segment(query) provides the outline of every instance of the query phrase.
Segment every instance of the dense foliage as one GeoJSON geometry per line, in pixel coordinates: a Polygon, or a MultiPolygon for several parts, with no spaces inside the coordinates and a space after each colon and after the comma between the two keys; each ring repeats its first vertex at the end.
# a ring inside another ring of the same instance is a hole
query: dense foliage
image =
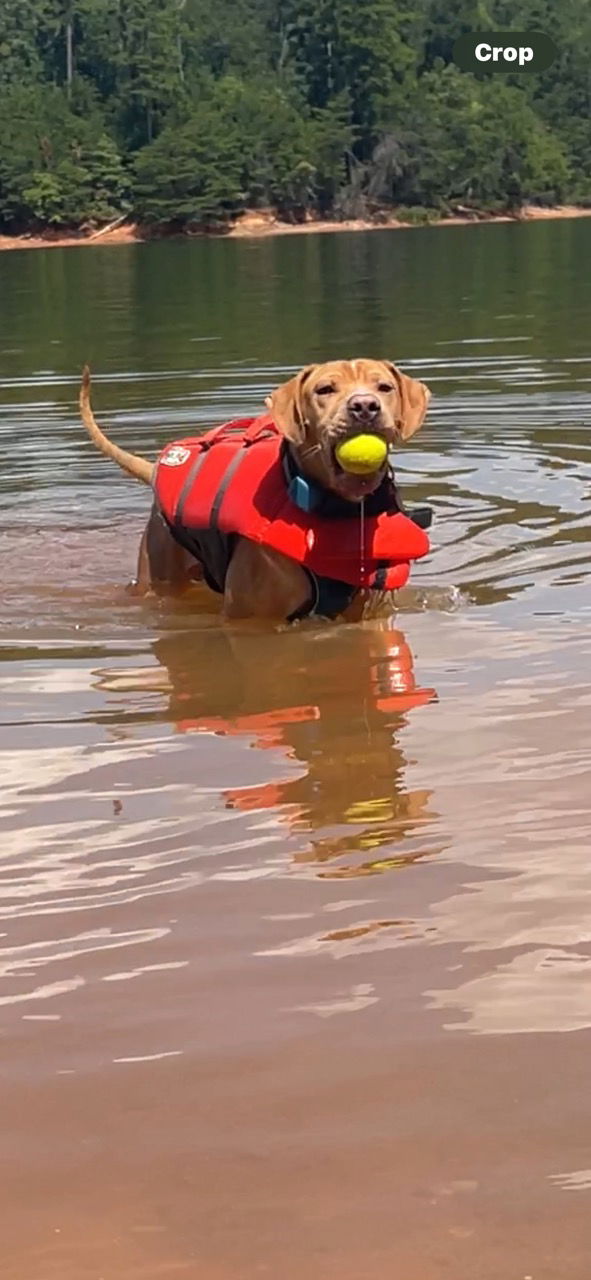
{"type": "Polygon", "coordinates": [[[525,202],[591,201],[591,8],[582,0],[449,0],[283,0],[103,0],[1,0],[0,51],[0,225],[4,230],[99,225],[128,213],[145,223],[183,227],[219,224],[245,208],[271,207],[295,221],[314,211],[324,216],[379,216],[381,211],[402,206],[416,218],[464,207],[487,210],[514,208],[525,202]],[[531,30],[550,33],[561,53],[545,74],[466,74],[450,61],[455,37],[470,30],[531,30]]]}

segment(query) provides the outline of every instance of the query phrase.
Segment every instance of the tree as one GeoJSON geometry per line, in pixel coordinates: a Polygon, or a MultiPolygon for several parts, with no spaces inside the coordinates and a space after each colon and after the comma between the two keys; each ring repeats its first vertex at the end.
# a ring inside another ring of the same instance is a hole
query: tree
{"type": "Polygon", "coordinates": [[[339,95],[347,94],[350,101],[352,122],[360,155],[366,154],[375,141],[380,122],[395,101],[401,101],[402,86],[413,65],[415,55],[400,34],[400,16],[396,0],[292,0],[280,5],[280,28],[286,49],[285,63],[292,61],[296,77],[311,108],[323,110],[339,95]]]}
{"type": "MultiPolygon", "coordinates": [[[[184,52],[183,40],[187,30],[184,0],[72,0],[75,5],[75,73],[92,82],[104,101],[120,139],[131,149],[137,149],[154,138],[164,123],[167,114],[185,95],[184,52]]],[[[71,0],[51,0],[62,10],[71,0]]]]}
{"type": "Polygon", "coordinates": [[[59,88],[32,87],[12,89],[5,97],[5,110],[0,121],[0,222],[18,227],[33,222],[42,224],[76,226],[86,222],[103,222],[129,208],[127,200],[128,182],[120,155],[113,140],[102,132],[95,118],[85,120],[73,114],[59,88]]]}
{"type": "Polygon", "coordinates": [[[469,33],[508,29],[518,30],[527,28],[519,28],[512,17],[505,28],[496,23],[494,13],[495,0],[449,0],[443,7],[439,0],[428,0],[425,13],[423,33],[422,65],[425,70],[431,69],[440,59],[448,65],[452,60],[454,43],[461,36],[469,33]]]}
{"type": "Polygon", "coordinates": [[[53,63],[59,71],[58,78],[60,82],[65,83],[67,95],[70,96],[74,72],[74,28],[77,16],[77,7],[76,0],[44,0],[42,11],[42,29],[51,51],[50,56],[53,63]]]}
{"type": "Polygon", "coordinates": [[[240,182],[242,162],[237,136],[228,129],[222,115],[208,106],[197,110],[181,128],[171,127],[164,130],[158,139],[139,153],[135,161],[134,206],[139,217],[147,223],[172,225],[180,229],[223,222],[242,207],[243,197],[240,182]]]}
{"type": "Polygon", "coordinates": [[[327,214],[335,210],[340,191],[349,183],[354,136],[349,96],[344,92],[331,99],[324,109],[314,112],[309,126],[316,173],[315,178],[315,193],[317,205],[322,213],[327,214]]]}
{"type": "Polygon", "coordinates": [[[438,208],[459,201],[486,208],[513,208],[525,200],[552,200],[563,196],[569,177],[568,165],[561,143],[536,116],[519,90],[489,79],[482,81],[451,66],[435,69],[422,77],[397,137],[396,164],[390,171],[390,199],[401,204],[423,204],[438,208]]]}
{"type": "Polygon", "coordinates": [[[209,0],[185,0],[182,33],[183,61],[186,83],[189,88],[202,80],[204,71],[217,80],[229,74],[238,75],[244,82],[254,84],[262,82],[270,70],[272,55],[270,36],[272,11],[274,6],[271,0],[216,0],[215,5],[209,0]]]}
{"type": "Polygon", "coordinates": [[[524,200],[591,200],[591,11],[584,0],[451,0],[445,7],[437,0],[224,0],[38,0],[1,0],[0,55],[0,224],[12,227],[98,223],[130,208],[135,216],[185,226],[229,217],[242,206],[272,205],[286,218],[299,219],[313,209],[323,216],[379,215],[384,208],[447,209],[461,202],[487,209],[516,208],[524,200]],[[453,43],[460,34],[481,29],[550,31],[559,52],[544,75],[460,71],[452,62],[453,43]]]}
{"type": "Polygon", "coordinates": [[[119,156],[111,140],[103,136],[94,147],[79,150],[77,154],[59,161],[52,170],[46,169],[34,171],[29,184],[23,191],[23,200],[25,207],[36,221],[54,226],[77,227],[84,224],[103,223],[129,210],[130,206],[127,197],[128,182],[119,156]]]}
{"type": "Polygon", "coordinates": [[[42,64],[39,51],[38,40],[41,12],[41,6],[33,0],[2,0],[2,7],[0,33],[0,87],[4,90],[13,85],[20,85],[37,81],[41,77],[42,64]]]}

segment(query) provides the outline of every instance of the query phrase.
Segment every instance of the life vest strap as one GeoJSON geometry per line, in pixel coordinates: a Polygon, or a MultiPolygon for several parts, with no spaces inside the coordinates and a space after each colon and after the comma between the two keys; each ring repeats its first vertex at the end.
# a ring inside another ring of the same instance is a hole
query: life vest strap
{"type": "Polygon", "coordinates": [[[245,446],[237,450],[233,457],[229,462],[222,476],[212,502],[209,523],[211,529],[218,529],[219,515],[222,503],[230,483],[236,474],[245,457],[245,446]]]}
{"type": "Polygon", "coordinates": [[[182,487],[177,504],[175,519],[175,524],[182,528],[182,517],[185,504],[193,488],[194,483],[207,455],[207,447],[202,447],[192,462],[182,487]]]}
{"type": "Polygon", "coordinates": [[[270,438],[279,434],[272,421],[241,419],[224,424],[201,437],[199,452],[190,469],[183,485],[177,506],[175,524],[182,529],[185,504],[200,470],[210,449],[218,442],[238,437],[241,441],[241,446],[234,455],[223,474],[213,498],[210,515],[210,526],[213,530],[218,528],[219,515],[224,497],[231,482],[245,457],[245,450],[257,441],[270,438]]]}

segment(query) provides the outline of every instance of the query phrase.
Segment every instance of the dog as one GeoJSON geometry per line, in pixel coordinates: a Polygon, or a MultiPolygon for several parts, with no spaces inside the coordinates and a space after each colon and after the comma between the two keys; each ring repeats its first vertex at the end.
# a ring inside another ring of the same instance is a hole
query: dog
{"type": "MultiPolygon", "coordinates": [[[[427,385],[404,374],[390,361],[357,359],[309,365],[274,391],[265,402],[271,421],[284,439],[287,461],[294,471],[340,509],[356,514],[372,508],[403,511],[388,459],[370,475],[350,475],[339,466],[335,452],[340,442],[365,432],[381,437],[389,448],[409,440],[423,424],[431,396],[427,385]]],[[[207,555],[170,524],[156,500],[141,541],[134,591],[139,595],[184,593],[193,583],[204,581],[223,595],[222,614],[227,619],[291,620],[313,614],[355,620],[362,617],[369,593],[356,588],[318,578],[303,565],[277,549],[236,534],[223,542],[223,569],[214,573],[207,566],[207,555]]],[[[84,370],[79,404],[83,421],[97,448],[130,475],[150,486],[154,481],[156,464],[122,449],[110,441],[97,424],[91,406],[89,368],[84,370]]],[[[187,453],[182,448],[173,462],[187,453]]]]}

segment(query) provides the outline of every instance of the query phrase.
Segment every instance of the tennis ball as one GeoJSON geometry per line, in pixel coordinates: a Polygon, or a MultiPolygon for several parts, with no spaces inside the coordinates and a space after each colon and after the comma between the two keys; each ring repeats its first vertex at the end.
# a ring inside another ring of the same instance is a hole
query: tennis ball
{"type": "Polygon", "coordinates": [[[369,474],[378,470],[384,464],[387,454],[387,444],[383,439],[373,434],[359,434],[346,440],[335,449],[335,456],[340,466],[347,472],[360,475],[369,474]]]}

